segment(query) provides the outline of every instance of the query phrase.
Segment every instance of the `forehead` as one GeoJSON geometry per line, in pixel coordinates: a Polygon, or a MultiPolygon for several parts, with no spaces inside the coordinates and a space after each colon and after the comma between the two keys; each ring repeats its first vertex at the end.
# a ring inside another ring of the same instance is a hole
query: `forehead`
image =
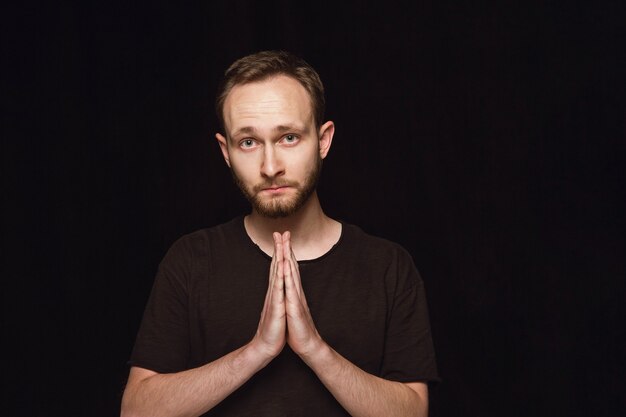
{"type": "Polygon", "coordinates": [[[292,124],[307,125],[313,121],[310,96],[304,87],[297,81],[290,77],[279,75],[265,80],[234,86],[224,101],[224,117],[227,131],[233,132],[246,127],[253,127],[258,130],[270,129],[276,126],[292,124]]]}

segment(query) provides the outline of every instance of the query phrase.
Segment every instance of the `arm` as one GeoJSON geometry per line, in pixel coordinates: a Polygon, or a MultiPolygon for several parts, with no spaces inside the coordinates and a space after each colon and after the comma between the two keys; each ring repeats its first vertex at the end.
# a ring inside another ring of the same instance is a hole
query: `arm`
{"type": "Polygon", "coordinates": [[[367,373],[356,366],[340,355],[322,341],[321,345],[305,358],[303,359],[342,406],[354,417],[367,416],[416,416],[423,417],[427,416],[428,402],[428,391],[426,383],[404,383],[386,380],[367,373]]]}
{"type": "Polygon", "coordinates": [[[160,374],[143,368],[135,367],[131,369],[122,401],[121,417],[199,416],[214,407],[239,387],[280,353],[286,342],[285,334],[286,326],[282,250],[282,241],[276,244],[271,266],[268,289],[257,332],[250,343],[212,362],[200,367],[172,374],[160,374]]]}
{"type": "Polygon", "coordinates": [[[199,416],[215,406],[262,368],[265,364],[258,353],[255,353],[251,345],[247,345],[213,362],[200,367],[172,374],[160,374],[140,367],[132,367],[129,376],[122,400],[121,417],[155,416],[199,416]]]}
{"type": "Polygon", "coordinates": [[[343,357],[326,344],[317,332],[311,316],[301,284],[297,263],[290,246],[288,231],[283,237],[285,262],[284,273],[288,337],[287,341],[290,346],[316,374],[321,381],[345,409],[354,417],[390,415],[397,416],[413,416],[426,417],[428,408],[428,392],[427,385],[419,382],[405,383],[386,380],[367,373],[343,357]]]}

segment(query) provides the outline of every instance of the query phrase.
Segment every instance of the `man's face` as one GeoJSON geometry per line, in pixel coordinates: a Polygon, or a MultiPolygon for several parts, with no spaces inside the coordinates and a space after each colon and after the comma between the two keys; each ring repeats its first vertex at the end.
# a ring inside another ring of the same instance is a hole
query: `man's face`
{"type": "Polygon", "coordinates": [[[270,218],[286,217],[298,211],[309,199],[315,190],[321,167],[322,158],[326,156],[333,131],[332,121],[325,124],[318,133],[315,127],[309,95],[299,82],[287,76],[277,76],[263,81],[235,86],[228,95],[224,104],[224,118],[227,137],[217,135],[223,154],[230,168],[235,182],[249,201],[256,212],[270,218]]]}

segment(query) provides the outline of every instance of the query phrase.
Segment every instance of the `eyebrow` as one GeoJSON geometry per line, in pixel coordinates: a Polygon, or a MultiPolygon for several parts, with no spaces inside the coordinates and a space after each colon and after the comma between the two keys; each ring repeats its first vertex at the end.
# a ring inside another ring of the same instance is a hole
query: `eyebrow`
{"type": "MultiPolygon", "coordinates": [[[[304,127],[293,124],[287,124],[285,125],[280,125],[276,126],[271,130],[275,133],[296,132],[303,134],[308,133],[308,127],[304,127]]],[[[257,132],[256,128],[250,126],[246,126],[236,130],[236,131],[232,133],[231,137],[237,136],[241,134],[253,134],[257,132]]]]}

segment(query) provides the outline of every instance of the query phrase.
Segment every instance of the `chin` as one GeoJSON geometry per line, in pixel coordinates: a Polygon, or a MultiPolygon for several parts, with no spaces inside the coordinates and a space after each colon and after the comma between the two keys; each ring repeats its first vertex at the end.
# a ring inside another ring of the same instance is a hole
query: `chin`
{"type": "Polygon", "coordinates": [[[272,205],[270,208],[266,205],[261,205],[255,204],[254,208],[257,213],[264,217],[274,219],[284,218],[288,217],[297,212],[298,208],[293,206],[294,205],[284,206],[283,205],[276,207],[278,206],[272,205]]]}
{"type": "Polygon", "coordinates": [[[305,204],[308,199],[304,199],[300,193],[297,197],[286,199],[286,201],[280,201],[274,200],[267,202],[263,202],[256,198],[254,200],[250,201],[255,211],[261,216],[272,219],[279,219],[291,216],[298,212],[305,204]]]}

